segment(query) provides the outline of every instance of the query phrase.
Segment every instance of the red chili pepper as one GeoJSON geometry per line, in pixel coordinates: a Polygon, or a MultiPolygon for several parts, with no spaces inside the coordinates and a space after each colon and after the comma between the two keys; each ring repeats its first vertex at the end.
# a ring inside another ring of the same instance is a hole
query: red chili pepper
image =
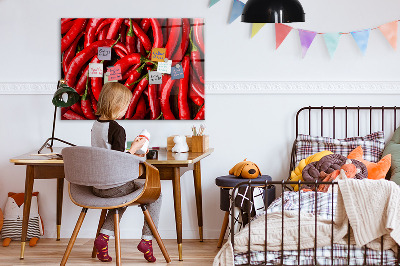
{"type": "Polygon", "coordinates": [[[119,49],[126,55],[128,54],[128,51],[126,47],[123,43],[119,42],[115,44],[114,47],[114,48],[119,49]]]}
{"type": "Polygon", "coordinates": [[[161,90],[161,97],[160,101],[161,105],[161,110],[165,119],[168,120],[175,120],[175,118],[171,110],[169,100],[171,91],[175,82],[175,80],[171,80],[171,76],[164,75],[163,78],[163,82],[161,90]]]}
{"type": "Polygon", "coordinates": [[[90,94],[91,105],[95,114],[97,113],[97,101],[93,95],[94,94],[90,94]]]}
{"type": "Polygon", "coordinates": [[[86,19],[76,19],[74,22],[73,26],[71,28],[62,39],[61,42],[61,52],[64,52],[73,42],[78,35],[83,31],[84,31],[86,24],[86,19]]]}
{"type": "Polygon", "coordinates": [[[151,18],[150,21],[153,31],[153,48],[159,48],[163,47],[163,38],[161,26],[158,20],[154,18],[151,18]]]}
{"type": "Polygon", "coordinates": [[[123,23],[122,23],[120,28],[119,33],[121,36],[121,43],[125,45],[126,47],[126,42],[127,26],[123,23]]]}
{"type": "Polygon", "coordinates": [[[128,119],[135,120],[143,120],[145,117],[147,112],[146,111],[146,104],[143,96],[141,97],[140,97],[136,110],[135,115],[128,119]]]}
{"type": "MultiPolygon", "coordinates": [[[[140,21],[140,26],[146,34],[149,29],[151,25],[150,20],[145,18],[140,21]]],[[[136,38],[135,45],[137,52],[141,54],[142,55],[146,55],[146,52],[141,42],[138,38],[136,38]]]]}
{"type": "Polygon", "coordinates": [[[81,108],[81,104],[79,100],[78,102],[71,106],[71,110],[72,110],[76,113],[83,116],[83,112],[81,108]]]}
{"type": "MultiPolygon", "coordinates": [[[[91,88],[93,95],[97,101],[99,98],[99,97],[103,84],[103,78],[101,77],[92,77],[90,78],[91,82],[91,88]]],[[[92,61],[91,63],[99,63],[102,61],[100,60],[99,60],[97,56],[95,56],[92,61]]],[[[85,94],[87,93],[87,88],[86,89],[85,94]]],[[[87,84],[86,86],[87,87],[87,84]]]]}
{"type": "Polygon", "coordinates": [[[194,119],[195,120],[204,120],[205,118],[205,105],[203,105],[196,115],[194,119]]]}
{"type": "Polygon", "coordinates": [[[147,86],[148,84],[148,78],[146,75],[138,84],[135,89],[134,89],[132,98],[129,106],[127,111],[125,115],[126,118],[128,118],[132,117],[133,112],[143,92],[147,86]]]}
{"type": "Polygon", "coordinates": [[[121,25],[124,21],[124,19],[122,18],[114,18],[110,26],[110,28],[107,34],[107,39],[114,39],[118,33],[119,30],[121,25]]]}
{"type": "Polygon", "coordinates": [[[113,19],[114,18],[107,18],[103,20],[96,30],[95,35],[101,34],[100,33],[100,31],[104,29],[107,26],[112,23],[113,19]]]}
{"type": "MultiPolygon", "coordinates": [[[[152,45],[150,40],[149,38],[143,30],[136,22],[132,21],[131,20],[132,27],[135,34],[140,40],[144,47],[147,52],[148,52],[152,49],[152,45]]],[[[127,20],[126,19],[125,24],[128,26],[130,26],[130,22],[127,20]]]]}
{"type": "Polygon", "coordinates": [[[109,29],[109,25],[107,25],[103,28],[102,29],[98,35],[97,41],[98,40],[105,40],[109,29]]]}
{"type": "Polygon", "coordinates": [[[133,53],[122,58],[115,63],[114,66],[116,66],[120,65],[121,67],[121,74],[123,75],[132,65],[142,63],[148,60],[146,59],[139,54],[137,53],[133,53]]]}
{"type": "Polygon", "coordinates": [[[194,27],[194,33],[195,39],[201,51],[204,53],[204,40],[203,31],[204,23],[202,18],[197,18],[195,19],[194,20],[194,24],[193,29],[194,27]]]}
{"type": "Polygon", "coordinates": [[[135,83],[138,79],[140,76],[144,66],[146,65],[142,65],[142,66],[137,68],[133,70],[131,74],[126,81],[124,85],[129,89],[132,91],[133,87],[134,87],[135,83]]]}
{"type": "MultiPolygon", "coordinates": [[[[130,23],[129,29],[126,35],[126,47],[128,51],[128,55],[129,54],[135,53],[136,50],[135,45],[135,36],[133,32],[132,23],[130,23]]],[[[128,20],[131,22],[131,19],[128,20]]]]}
{"type": "Polygon", "coordinates": [[[61,18],[61,25],[62,25],[71,21],[75,19],[73,18],[61,18]]]}
{"type": "Polygon", "coordinates": [[[180,45],[178,45],[178,47],[172,58],[173,62],[174,63],[181,62],[187,50],[189,45],[190,30],[190,24],[189,19],[185,18],[184,17],[182,24],[182,36],[180,45]]]}
{"type": "MultiPolygon", "coordinates": [[[[83,95],[84,91],[85,91],[86,77],[88,74],[89,65],[87,64],[83,71],[80,75],[80,77],[77,83],[76,84],[75,89],[79,95],[83,95]]],[[[69,84],[68,81],[67,84],[69,84]]]]}
{"type": "Polygon", "coordinates": [[[63,117],[63,121],[64,119],[69,120],[85,120],[87,119],[77,114],[71,110],[67,110],[64,114],[63,117]]]}
{"type": "Polygon", "coordinates": [[[89,95],[89,77],[87,76],[85,93],[84,94],[81,98],[81,107],[84,115],[87,119],[94,120],[96,119],[96,117],[93,110],[91,106],[91,103],[89,95]]]}
{"type": "Polygon", "coordinates": [[[128,69],[122,76],[122,80],[125,80],[129,78],[134,72],[138,67],[140,67],[141,64],[137,64],[133,66],[128,69]]]}
{"type": "Polygon", "coordinates": [[[182,20],[180,19],[171,19],[171,31],[169,35],[168,41],[165,48],[166,48],[166,53],[165,57],[169,59],[174,51],[179,38],[182,26],[182,20]]]}
{"type": "Polygon", "coordinates": [[[150,110],[150,119],[153,120],[157,119],[160,115],[161,111],[158,98],[157,95],[157,85],[153,84],[149,84],[148,87],[148,95],[150,110]]]}
{"type": "Polygon", "coordinates": [[[66,75],[68,68],[69,65],[71,61],[75,56],[76,52],[76,48],[80,38],[82,37],[83,33],[80,33],[73,42],[64,53],[63,56],[63,60],[62,64],[64,75],[66,75]]]}
{"type": "Polygon", "coordinates": [[[61,23],[61,34],[65,34],[66,33],[70,30],[74,23],[74,22],[75,21],[71,20],[65,23],[61,23]]]}
{"type": "Polygon", "coordinates": [[[204,84],[202,84],[196,80],[192,80],[190,86],[191,86],[190,89],[189,96],[192,101],[197,105],[200,106],[204,104],[204,84]]]}
{"type": "Polygon", "coordinates": [[[184,76],[183,78],[179,80],[179,87],[178,100],[179,118],[182,120],[190,120],[190,112],[188,102],[188,89],[190,61],[188,54],[183,58],[182,65],[184,76]]]}
{"type": "Polygon", "coordinates": [[[84,47],[86,47],[93,43],[96,39],[96,34],[95,34],[98,27],[104,19],[100,18],[91,18],[87,26],[86,30],[84,43],[84,47]]]}
{"type": "Polygon", "coordinates": [[[190,41],[192,46],[191,51],[190,57],[193,67],[193,68],[197,74],[198,78],[199,78],[200,82],[204,84],[204,73],[202,63],[204,61],[201,57],[199,50],[190,37],[190,41]]]}
{"type": "Polygon", "coordinates": [[[77,54],[70,64],[68,70],[66,77],[67,86],[74,87],[76,81],[76,77],[81,68],[92,58],[98,53],[98,47],[108,46],[110,47],[114,44],[115,40],[104,40],[100,41],[97,41],[93,43],[89,46],[85,48],[79,53],[77,54]]]}
{"type": "Polygon", "coordinates": [[[118,57],[121,58],[125,57],[127,54],[125,54],[122,50],[118,49],[115,49],[115,51],[118,57]]]}

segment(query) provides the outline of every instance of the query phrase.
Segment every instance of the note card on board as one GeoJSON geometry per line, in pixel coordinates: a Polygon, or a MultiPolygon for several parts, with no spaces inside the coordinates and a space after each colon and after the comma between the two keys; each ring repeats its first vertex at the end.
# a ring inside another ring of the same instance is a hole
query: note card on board
{"type": "Polygon", "coordinates": [[[184,78],[183,68],[182,68],[181,64],[176,64],[175,66],[171,68],[171,79],[173,80],[180,79],[184,78]]]}
{"type": "Polygon", "coordinates": [[[98,47],[98,59],[101,60],[111,60],[111,47],[98,47]]]}
{"type": "Polygon", "coordinates": [[[99,63],[89,63],[89,77],[103,77],[103,64],[99,63]]]}
{"type": "Polygon", "coordinates": [[[162,84],[162,74],[160,72],[154,71],[149,71],[149,84],[162,84]]]}
{"type": "Polygon", "coordinates": [[[164,62],[166,52],[166,48],[153,48],[152,50],[151,61],[164,62]]]}
{"type": "Polygon", "coordinates": [[[114,66],[110,67],[107,68],[108,72],[110,72],[109,76],[108,77],[108,81],[110,81],[121,80],[122,78],[121,70],[121,66],[119,64],[118,66],[114,66]]]}

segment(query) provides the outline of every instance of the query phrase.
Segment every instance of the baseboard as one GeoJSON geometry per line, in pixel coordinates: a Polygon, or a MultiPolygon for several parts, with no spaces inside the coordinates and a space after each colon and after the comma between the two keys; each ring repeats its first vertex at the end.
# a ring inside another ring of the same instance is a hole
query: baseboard
{"type": "MultiPolygon", "coordinates": [[[[400,94],[400,81],[261,81],[257,82],[249,81],[211,81],[206,83],[206,94],[295,94],[400,94]]],[[[7,95],[19,94],[48,95],[52,95],[56,89],[57,83],[15,83],[0,83],[0,94],[7,95]]]]}

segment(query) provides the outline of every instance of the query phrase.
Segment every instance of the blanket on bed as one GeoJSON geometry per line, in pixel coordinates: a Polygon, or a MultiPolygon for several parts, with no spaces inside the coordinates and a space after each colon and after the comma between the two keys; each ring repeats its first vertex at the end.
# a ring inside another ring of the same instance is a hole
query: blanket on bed
{"type": "MultiPolygon", "coordinates": [[[[335,219],[334,234],[334,242],[338,244],[345,244],[347,238],[348,220],[352,229],[351,242],[361,246],[365,245],[372,249],[380,250],[380,237],[384,235],[384,249],[394,249],[396,242],[400,244],[400,189],[395,183],[385,180],[360,180],[346,179],[340,181],[335,219]]],[[[299,229],[297,225],[299,217],[297,211],[285,211],[283,215],[284,223],[284,232],[283,241],[285,250],[296,250],[298,241],[298,229],[301,235],[300,248],[302,249],[314,247],[315,215],[308,213],[300,213],[301,224],[299,229]]],[[[277,212],[267,215],[267,250],[281,250],[282,212],[277,212]]],[[[263,251],[265,243],[265,216],[264,214],[251,223],[251,251],[263,251]]],[[[331,220],[317,216],[317,247],[330,245],[331,233],[331,220]]],[[[214,260],[214,266],[221,265],[234,265],[234,252],[229,240],[221,249],[214,260]]],[[[247,252],[249,230],[248,226],[235,235],[235,252],[247,252]]]]}

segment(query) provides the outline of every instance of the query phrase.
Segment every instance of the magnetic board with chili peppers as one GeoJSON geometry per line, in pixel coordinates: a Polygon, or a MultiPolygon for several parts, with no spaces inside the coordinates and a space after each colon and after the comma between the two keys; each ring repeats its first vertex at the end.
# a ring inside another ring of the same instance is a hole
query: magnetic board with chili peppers
{"type": "Polygon", "coordinates": [[[61,114],[62,120],[91,120],[96,119],[95,115],[98,98],[104,82],[104,77],[89,77],[89,63],[103,63],[103,73],[107,72],[107,67],[120,66],[122,79],[118,80],[132,91],[133,95],[130,105],[123,119],[132,120],[204,120],[205,109],[204,84],[204,20],[199,18],[76,18],[61,18],[61,75],[68,85],[76,90],[82,98],[78,103],[70,107],[62,108],[61,114]],[[157,71],[157,67],[160,62],[151,61],[153,48],[165,48],[165,57],[172,61],[172,68],[183,70],[183,78],[174,80],[170,74],[162,74],[162,85],[149,84],[149,71],[157,71]],[[98,47],[111,47],[111,60],[98,60],[98,47]]]}

